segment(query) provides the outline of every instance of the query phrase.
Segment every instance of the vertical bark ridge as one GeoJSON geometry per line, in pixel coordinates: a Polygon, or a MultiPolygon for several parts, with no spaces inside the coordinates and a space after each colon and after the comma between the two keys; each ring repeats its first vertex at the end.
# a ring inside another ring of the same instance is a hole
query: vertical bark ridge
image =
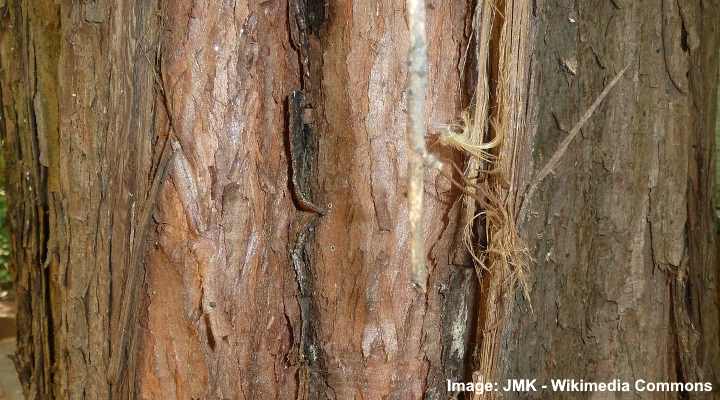
{"type": "Polygon", "coordinates": [[[45,138],[57,136],[57,96],[55,95],[57,80],[52,71],[52,65],[57,59],[56,37],[59,17],[55,6],[33,7],[27,2],[6,2],[0,9],[3,29],[0,33],[0,67],[3,85],[0,89],[2,107],[0,125],[4,143],[6,166],[6,189],[10,205],[8,219],[11,231],[12,258],[17,294],[18,321],[17,326],[19,332],[31,332],[33,335],[18,335],[17,354],[14,360],[26,398],[34,399],[44,398],[54,395],[52,365],[54,360],[51,316],[56,315],[57,309],[53,307],[50,290],[50,274],[45,263],[48,237],[48,198],[44,188],[48,181],[46,167],[49,159],[45,138]],[[37,27],[44,18],[47,24],[45,31],[37,27]],[[50,92],[46,99],[41,97],[44,91],[50,92]]]}
{"type": "Polygon", "coordinates": [[[158,122],[160,130],[176,139],[174,159],[156,211],[157,239],[147,258],[147,288],[143,302],[148,309],[139,340],[139,397],[147,399],[182,398],[293,398],[298,394],[300,365],[291,357],[294,335],[300,328],[300,311],[296,302],[297,288],[289,254],[293,205],[289,189],[286,147],[286,98],[299,82],[297,59],[289,42],[287,2],[186,2],[163,3],[160,72],[165,109],[158,122]]]}
{"type": "Polygon", "coordinates": [[[690,93],[694,101],[689,107],[693,113],[692,131],[688,146],[687,195],[687,270],[679,272],[675,283],[676,297],[672,300],[681,306],[675,321],[686,319],[689,325],[679,323],[676,330],[684,381],[710,381],[716,388],[720,381],[720,288],[718,284],[720,269],[720,260],[718,256],[720,241],[717,234],[718,218],[713,209],[713,190],[714,184],[713,167],[715,140],[713,133],[717,119],[718,77],[716,73],[720,60],[717,50],[720,46],[720,35],[712,23],[720,17],[720,4],[678,3],[681,7],[682,28],[688,52],[690,93]],[[690,344],[686,349],[680,344],[690,344]]]}
{"type": "MultiPolygon", "coordinates": [[[[332,391],[324,395],[331,398],[378,397],[385,396],[442,398],[446,396],[445,377],[462,378],[469,338],[465,336],[475,287],[471,270],[450,266],[450,248],[457,225],[458,209],[451,207],[458,197],[447,181],[433,173],[426,175],[425,240],[429,246],[426,260],[430,274],[427,296],[417,294],[411,285],[406,198],[407,164],[405,88],[408,35],[402,0],[371,3],[344,1],[331,3],[330,21],[323,36],[322,88],[324,101],[320,121],[319,183],[328,211],[317,226],[313,257],[316,291],[322,294],[316,327],[326,358],[326,381],[332,391]]],[[[460,2],[426,2],[428,9],[429,61],[428,126],[454,121],[462,108],[461,60],[467,41],[466,20],[469,6],[460,2]]],[[[457,161],[457,155],[432,145],[429,150],[442,159],[457,161]]]]}
{"type": "Polygon", "coordinates": [[[18,160],[11,198],[12,221],[26,229],[14,231],[33,235],[14,244],[15,263],[17,268],[20,336],[17,362],[27,398],[88,398],[99,399],[129,395],[134,377],[132,338],[136,325],[122,315],[135,315],[134,303],[124,301],[142,285],[142,257],[129,257],[134,253],[144,253],[145,229],[139,220],[143,210],[154,206],[148,196],[157,145],[153,124],[154,112],[155,7],[153,1],[140,4],[95,2],[87,4],[14,1],[5,3],[2,16],[12,22],[4,26],[2,52],[3,72],[3,115],[14,109],[12,121],[6,120],[3,127],[8,139],[8,160],[18,160]],[[21,199],[34,199],[34,212],[28,206],[21,199]],[[30,258],[22,254],[36,254],[30,258]]]}

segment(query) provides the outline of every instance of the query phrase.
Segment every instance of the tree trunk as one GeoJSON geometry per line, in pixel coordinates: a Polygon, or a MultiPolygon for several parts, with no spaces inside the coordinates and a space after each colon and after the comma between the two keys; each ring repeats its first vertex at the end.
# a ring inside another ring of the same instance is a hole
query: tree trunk
{"type": "MultiPolygon", "coordinates": [[[[520,293],[507,300],[506,323],[497,338],[498,377],[536,377],[540,383],[560,376],[591,381],[711,382],[716,389],[720,378],[720,361],[717,239],[712,206],[714,120],[716,116],[718,49],[717,21],[720,16],[717,3],[694,1],[632,2],[542,1],[533,12],[534,48],[529,80],[533,89],[529,129],[522,133],[530,145],[522,150],[514,165],[530,165],[533,172],[545,165],[569,130],[612,77],[629,63],[628,72],[583,128],[551,175],[533,198],[527,198],[529,213],[519,224],[534,261],[530,277],[532,311],[520,293]]],[[[620,398],[714,398],[713,393],[623,393],[620,398]]]]}
{"type": "MultiPolygon", "coordinates": [[[[468,107],[475,121],[485,120],[486,139],[502,139],[490,162],[498,171],[469,191],[451,163],[477,173],[483,164],[429,139],[429,150],[446,166],[426,173],[424,221],[429,277],[426,293],[411,285],[407,193],[406,84],[409,37],[404,0],[352,1],[291,0],[254,2],[147,1],[41,2],[0,0],[0,129],[4,135],[18,310],[18,370],[27,398],[256,399],[449,398],[447,382],[505,378],[624,380],[717,382],[720,363],[717,243],[712,204],[712,159],[718,76],[718,5],[707,1],[493,1],[428,1],[428,125],[434,128],[457,121],[468,107]],[[524,197],[535,176],[607,83],[627,65],[631,65],[534,194],[524,197]],[[496,196],[509,218],[499,226],[481,196],[496,196]],[[462,242],[465,225],[471,225],[474,260],[462,242]],[[492,250],[509,239],[515,246],[506,258],[492,250]],[[526,270],[517,268],[525,247],[532,259],[526,270]]],[[[576,393],[504,393],[506,397],[574,397],[576,393]]],[[[684,393],[661,393],[668,398],[683,398],[684,393]]]]}

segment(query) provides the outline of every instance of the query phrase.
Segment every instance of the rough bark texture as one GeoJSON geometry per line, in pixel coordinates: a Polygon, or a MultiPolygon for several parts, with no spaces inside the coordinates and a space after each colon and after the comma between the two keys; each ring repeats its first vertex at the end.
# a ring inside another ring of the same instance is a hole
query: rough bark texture
{"type": "MultiPolygon", "coordinates": [[[[426,378],[432,369],[432,387],[441,385],[446,374],[462,377],[472,283],[445,299],[436,290],[458,274],[470,280],[473,274],[451,271],[446,253],[452,236],[439,237],[453,227],[448,214],[454,194],[433,193],[428,209],[426,242],[433,244],[430,266],[435,270],[433,298],[418,296],[408,280],[407,214],[404,199],[407,157],[403,112],[407,27],[402,17],[402,1],[370,3],[334,2],[303,50],[291,48],[288,15],[293,15],[282,2],[250,7],[175,5],[164,12],[168,26],[178,27],[163,43],[162,77],[174,129],[180,144],[172,174],[172,184],[165,186],[158,210],[159,240],[149,259],[148,290],[149,320],[143,334],[144,358],[140,373],[142,397],[162,398],[170,387],[178,396],[232,398],[287,397],[340,398],[395,395],[418,397],[427,389],[426,378]],[[284,104],[289,92],[302,86],[307,93],[318,142],[315,193],[327,215],[318,217],[295,211],[289,189],[284,104]]],[[[466,5],[458,2],[430,12],[431,69],[433,117],[445,122],[458,114],[461,96],[458,61],[466,40],[466,5]]]]}
{"type": "MultiPolygon", "coordinates": [[[[475,286],[472,269],[450,267],[448,253],[456,225],[450,210],[457,195],[444,180],[429,175],[426,227],[432,290],[426,299],[413,289],[408,272],[404,91],[408,32],[401,0],[372,3],[296,1],[284,2],[61,2],[42,5],[18,0],[2,2],[2,120],[6,141],[20,310],[20,339],[18,365],[28,398],[348,398],[356,396],[441,396],[445,378],[464,379],[475,286]],[[311,184],[327,215],[320,217],[296,209],[289,177],[287,97],[295,89],[305,90],[317,148],[311,184]]],[[[430,62],[429,122],[451,122],[462,108],[461,57],[467,44],[469,5],[460,2],[429,4],[430,62]]]]}
{"type": "MultiPolygon", "coordinates": [[[[431,175],[426,183],[425,236],[430,258],[426,261],[430,275],[427,298],[410,286],[406,192],[408,152],[406,141],[404,83],[406,74],[407,28],[403,14],[403,1],[379,2],[375,3],[343,1],[332,5],[332,19],[325,37],[322,80],[325,102],[319,164],[319,186],[331,211],[319,227],[314,249],[319,311],[317,333],[326,355],[327,382],[336,398],[377,397],[383,396],[417,398],[427,391],[430,398],[442,398],[445,377],[462,377],[469,319],[467,310],[472,300],[466,296],[472,285],[450,286],[451,282],[472,279],[472,270],[450,267],[448,263],[456,216],[449,212],[455,198],[446,181],[431,175]]],[[[461,108],[460,61],[466,42],[469,8],[462,2],[428,2],[429,65],[427,109],[429,122],[445,122],[454,119],[461,108]]]]}
{"type": "Polygon", "coordinates": [[[10,1],[0,4],[3,31],[0,58],[2,63],[3,129],[5,133],[8,179],[18,296],[19,334],[17,365],[27,398],[105,398],[125,395],[133,391],[126,367],[132,363],[132,354],[126,352],[136,326],[129,318],[138,312],[131,301],[141,282],[141,256],[148,235],[144,218],[155,202],[150,190],[155,160],[159,154],[154,125],[155,38],[158,29],[156,7],[151,1],[139,4],[95,2],[91,3],[10,1]]]}
{"type": "MultiPolygon", "coordinates": [[[[627,380],[709,382],[719,385],[720,347],[718,340],[718,266],[712,208],[712,157],[718,62],[718,2],[676,1],[545,1],[537,2],[532,19],[536,37],[530,70],[537,125],[524,131],[533,154],[519,155],[520,165],[532,163],[534,172],[542,167],[575,122],[612,77],[629,62],[630,70],[586,125],[550,178],[529,202],[529,216],[520,225],[535,261],[531,276],[533,313],[518,293],[502,334],[498,375],[505,377],[537,377],[545,383],[552,377],[570,377],[592,381],[627,380]]],[[[641,394],[649,398],[676,398],[685,394],[669,393],[641,394]]],[[[714,394],[690,393],[689,398],[713,398],[714,394]]],[[[616,398],[633,398],[637,394],[625,393],[616,398]]]]}
{"type": "MultiPolygon", "coordinates": [[[[482,97],[488,116],[507,130],[500,157],[510,211],[519,207],[524,189],[607,81],[630,62],[632,67],[569,148],[560,165],[528,202],[529,215],[518,225],[534,259],[529,280],[533,313],[519,291],[507,294],[503,272],[486,272],[480,283],[458,239],[470,205],[437,171],[425,174],[425,235],[429,276],[427,294],[421,294],[411,285],[407,199],[406,92],[408,33],[403,0],[165,1],[58,1],[0,0],[0,127],[5,141],[19,315],[18,368],[27,398],[256,399],[448,398],[446,380],[469,381],[472,361],[499,377],[675,380],[719,382],[717,242],[712,214],[712,156],[717,80],[717,1],[509,1],[505,2],[427,1],[428,64],[427,122],[430,127],[456,121],[469,102],[479,72],[489,85],[482,97]],[[492,27],[471,39],[478,6],[497,8],[492,27]]],[[[429,151],[442,160],[462,163],[461,154],[429,144],[429,151]]]]}

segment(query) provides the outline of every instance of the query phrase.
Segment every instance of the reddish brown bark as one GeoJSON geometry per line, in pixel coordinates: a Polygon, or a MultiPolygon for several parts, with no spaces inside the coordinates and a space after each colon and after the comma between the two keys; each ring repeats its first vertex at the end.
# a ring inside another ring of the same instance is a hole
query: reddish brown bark
{"type": "MultiPolygon", "coordinates": [[[[591,1],[495,2],[427,1],[429,46],[428,126],[455,122],[476,97],[502,134],[500,191],[515,211],[530,180],[609,78],[628,63],[634,65],[566,153],[562,163],[528,202],[528,217],[518,225],[534,259],[528,280],[533,313],[500,270],[484,271],[480,282],[457,234],[473,212],[461,209],[460,192],[435,170],[426,174],[425,240],[430,276],[426,295],[411,286],[407,205],[406,91],[408,31],[403,0],[263,1],[31,2],[27,0],[0,0],[0,123],[6,152],[19,310],[18,369],[28,398],[254,399],[259,398],[447,398],[446,380],[469,381],[472,367],[505,377],[581,377],[597,380],[614,376],[717,381],[717,265],[713,255],[710,170],[717,62],[716,4],[613,1],[598,7],[591,1]],[[291,161],[288,95],[302,89],[308,109],[292,121],[307,130],[307,159],[291,161]],[[297,196],[307,194],[325,215],[310,212],[297,196]],[[477,77],[488,79],[487,93],[474,93],[477,77]],[[479,19],[480,8],[493,9],[493,18],[479,19]],[[495,23],[479,35],[480,20],[495,23]]],[[[481,217],[475,223],[478,251],[497,239],[481,217]]],[[[447,163],[463,164],[463,155],[429,142],[431,153],[447,163]]]]}
{"type": "MultiPolygon", "coordinates": [[[[144,356],[139,373],[142,397],[160,398],[171,386],[178,396],[241,398],[291,397],[309,386],[313,396],[341,398],[395,394],[418,396],[426,389],[425,378],[432,367],[441,376],[442,304],[436,288],[451,275],[447,253],[452,236],[447,234],[448,212],[455,195],[431,185],[427,241],[433,244],[434,294],[426,300],[409,283],[404,205],[406,150],[404,143],[403,90],[407,28],[401,15],[402,3],[377,4],[377,8],[350,2],[334,3],[320,34],[311,36],[309,66],[313,112],[319,139],[316,193],[329,212],[314,222],[315,231],[307,245],[309,281],[300,283],[312,287],[310,314],[298,306],[298,279],[289,258],[297,237],[313,217],[296,210],[289,191],[286,144],[285,100],[291,90],[301,87],[296,50],[289,45],[288,11],[281,2],[246,8],[175,4],[164,11],[166,25],[176,27],[163,38],[162,80],[173,130],[179,141],[171,179],[164,189],[157,216],[158,240],[148,262],[148,325],[142,329],[144,356]],[[311,341],[311,355],[301,348],[303,341],[311,341]]],[[[432,114],[428,120],[449,121],[461,109],[459,61],[466,39],[467,6],[459,3],[431,12],[432,114]]]]}

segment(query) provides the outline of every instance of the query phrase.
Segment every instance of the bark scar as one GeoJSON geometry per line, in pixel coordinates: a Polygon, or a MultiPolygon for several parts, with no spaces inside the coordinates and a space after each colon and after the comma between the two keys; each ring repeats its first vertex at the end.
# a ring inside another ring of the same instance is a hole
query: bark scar
{"type": "Polygon", "coordinates": [[[298,208],[304,211],[314,212],[324,216],[327,211],[313,203],[310,185],[312,175],[312,167],[315,163],[317,147],[309,111],[305,106],[305,97],[303,92],[295,89],[288,98],[289,118],[288,124],[289,132],[289,150],[291,162],[291,184],[294,199],[298,208]]]}

